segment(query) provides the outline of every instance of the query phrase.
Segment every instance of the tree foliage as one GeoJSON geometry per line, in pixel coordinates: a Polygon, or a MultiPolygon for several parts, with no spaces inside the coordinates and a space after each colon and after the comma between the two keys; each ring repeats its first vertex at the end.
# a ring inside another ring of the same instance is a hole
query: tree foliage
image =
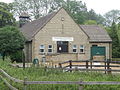
{"type": "Polygon", "coordinates": [[[14,25],[15,24],[15,20],[12,14],[11,12],[10,14],[10,8],[8,4],[1,2],[0,3],[0,28],[5,26],[8,25],[14,25]]]}
{"type": "Polygon", "coordinates": [[[113,20],[113,22],[110,28],[109,34],[112,39],[112,55],[114,58],[118,57],[116,58],[120,57],[120,45],[118,35],[117,31],[118,33],[118,28],[115,22],[113,20]]]}
{"type": "Polygon", "coordinates": [[[13,6],[12,11],[15,15],[20,16],[20,15],[22,12],[26,12],[30,15],[35,19],[41,18],[40,17],[52,12],[59,9],[61,7],[65,8],[66,10],[73,18],[78,24],[85,24],[83,23],[87,20],[94,20],[98,23],[96,24],[103,24],[104,18],[100,15],[96,14],[94,10],[92,10],[88,11],[87,8],[86,4],[81,1],[73,0],[16,0],[11,4],[12,8],[13,6]]]}
{"type": "Polygon", "coordinates": [[[104,15],[105,19],[105,25],[107,26],[111,26],[113,21],[116,23],[118,23],[119,19],[118,19],[120,16],[120,10],[112,10],[108,12],[104,15]]]}
{"type": "Polygon", "coordinates": [[[84,20],[85,22],[87,18],[87,8],[85,2],[84,4],[80,1],[73,1],[67,0],[66,4],[63,6],[66,10],[73,18],[78,24],[83,24],[84,20]]]}
{"type": "Polygon", "coordinates": [[[63,1],[64,0],[14,0],[13,4],[12,2],[11,4],[12,8],[12,11],[15,15],[20,16],[22,12],[26,12],[30,14],[30,16],[31,16],[35,19],[37,19],[42,16],[45,15],[49,14],[48,13],[53,11],[54,10],[59,9],[57,8],[61,7],[61,5],[63,1]]]}
{"type": "Polygon", "coordinates": [[[97,15],[93,9],[91,9],[88,13],[88,20],[93,20],[97,22],[97,24],[101,24],[104,25],[105,19],[102,15],[98,14],[97,15]]]}
{"type": "Polygon", "coordinates": [[[17,51],[18,50],[23,49],[24,45],[24,42],[25,40],[23,36],[17,28],[12,26],[5,26],[7,27],[0,28],[0,52],[3,56],[3,61],[4,59],[4,57],[13,53],[17,51]]]}
{"type": "Polygon", "coordinates": [[[12,64],[14,61],[18,62],[22,62],[23,60],[24,58],[25,60],[25,56],[23,50],[17,50],[17,51],[11,54],[10,57],[12,64]]]}

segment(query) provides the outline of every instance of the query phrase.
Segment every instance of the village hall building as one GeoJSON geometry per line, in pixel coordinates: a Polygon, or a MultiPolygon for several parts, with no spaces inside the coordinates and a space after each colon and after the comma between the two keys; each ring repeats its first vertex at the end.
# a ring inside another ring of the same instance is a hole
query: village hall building
{"type": "Polygon", "coordinates": [[[41,62],[43,61],[46,62],[57,62],[57,63],[70,60],[91,60],[89,59],[96,60],[101,60],[110,59],[111,57],[111,43],[112,41],[107,32],[101,27],[97,25],[78,25],[65,10],[63,7],[56,12],[54,12],[38,19],[27,23],[21,27],[21,30],[27,41],[26,42],[24,52],[25,50],[25,59],[30,62],[36,58],[41,62]]]}

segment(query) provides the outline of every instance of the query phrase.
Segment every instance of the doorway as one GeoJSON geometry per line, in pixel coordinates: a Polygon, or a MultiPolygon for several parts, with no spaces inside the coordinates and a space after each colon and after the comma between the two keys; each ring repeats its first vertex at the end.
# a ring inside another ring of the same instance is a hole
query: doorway
{"type": "Polygon", "coordinates": [[[57,41],[57,53],[68,53],[68,41],[57,41]]]}
{"type": "Polygon", "coordinates": [[[103,55],[105,60],[106,54],[106,47],[102,46],[92,46],[91,49],[91,58],[92,60],[94,56],[99,56],[100,57],[101,56],[102,57],[103,55]]]}

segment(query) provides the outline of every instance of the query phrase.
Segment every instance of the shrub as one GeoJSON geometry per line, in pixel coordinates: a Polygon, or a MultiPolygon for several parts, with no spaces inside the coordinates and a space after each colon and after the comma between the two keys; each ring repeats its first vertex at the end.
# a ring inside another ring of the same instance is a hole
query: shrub
{"type": "Polygon", "coordinates": [[[13,63],[14,61],[18,62],[22,62],[23,59],[25,59],[25,56],[23,51],[21,50],[18,51],[10,55],[11,62],[13,63]]]}

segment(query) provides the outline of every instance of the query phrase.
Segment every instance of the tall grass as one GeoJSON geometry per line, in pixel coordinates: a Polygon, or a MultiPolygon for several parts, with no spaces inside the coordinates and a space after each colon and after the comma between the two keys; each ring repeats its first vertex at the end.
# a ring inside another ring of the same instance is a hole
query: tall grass
{"type": "MultiPolygon", "coordinates": [[[[60,70],[54,69],[47,69],[40,67],[39,68],[35,67],[27,68],[24,70],[21,68],[17,68],[9,66],[10,62],[8,61],[4,61],[0,60],[0,68],[1,68],[7,72],[7,73],[13,77],[24,80],[24,77],[28,77],[26,78],[30,81],[80,81],[82,79],[84,81],[120,81],[120,75],[118,74],[114,74],[110,75],[98,72],[78,72],[80,71],[72,72],[64,72],[60,70]]],[[[27,88],[29,90],[78,90],[79,86],[80,85],[28,85],[27,88]]],[[[85,85],[84,88],[84,90],[99,90],[103,89],[104,90],[120,90],[120,86],[118,85],[85,85]]],[[[11,84],[17,88],[19,88],[19,90],[22,90],[23,89],[23,85],[18,83],[13,83],[11,84]]],[[[7,88],[0,79],[0,90],[7,90],[7,88]]]]}

